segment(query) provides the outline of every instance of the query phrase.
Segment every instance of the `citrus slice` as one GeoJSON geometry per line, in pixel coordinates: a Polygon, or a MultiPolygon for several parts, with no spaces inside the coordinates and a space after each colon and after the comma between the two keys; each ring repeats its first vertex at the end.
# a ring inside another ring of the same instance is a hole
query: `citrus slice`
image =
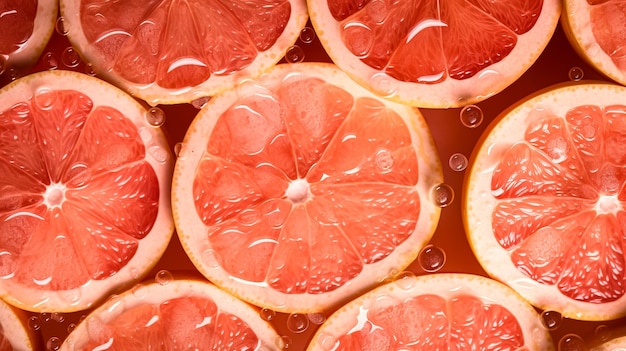
{"type": "Polygon", "coordinates": [[[263,320],[257,310],[208,283],[187,279],[176,279],[169,281],[135,286],[130,290],[118,296],[114,296],[88,315],[85,320],[78,324],[61,346],[60,351],[69,350],[75,351],[86,350],[266,350],[282,350],[282,340],[267,322],[263,320]]]}
{"type": "Polygon", "coordinates": [[[489,274],[511,286],[538,308],[560,312],[565,317],[586,320],[606,320],[626,315],[626,266],[625,261],[626,229],[626,156],[623,141],[626,134],[626,88],[618,85],[588,82],[584,84],[568,84],[552,87],[515,105],[495,120],[485,133],[473,154],[464,196],[464,221],[471,245],[479,261],[489,274]]]}
{"type": "Polygon", "coordinates": [[[377,288],[352,301],[333,313],[315,334],[307,350],[373,350],[531,350],[543,351],[554,350],[551,338],[534,308],[505,285],[484,277],[465,274],[448,274],[405,277],[377,288]]]}
{"type": "Polygon", "coordinates": [[[24,312],[14,308],[0,300],[0,351],[20,351],[35,350],[37,345],[37,341],[32,331],[28,329],[24,322],[26,318],[24,312]]]}
{"type": "Polygon", "coordinates": [[[626,86],[626,39],[622,30],[626,24],[626,5],[623,1],[615,0],[565,0],[561,22],[568,40],[577,53],[589,64],[606,77],[626,86]]]}
{"type": "Polygon", "coordinates": [[[600,345],[594,347],[589,351],[625,351],[626,349],[626,336],[621,336],[623,337],[618,337],[605,342],[600,345]]]}
{"type": "Polygon", "coordinates": [[[442,172],[437,152],[425,121],[416,109],[379,99],[355,83],[333,65],[319,63],[280,64],[259,82],[248,81],[231,91],[215,97],[198,113],[185,136],[174,173],[172,198],[175,222],[182,245],[200,272],[216,284],[251,303],[279,311],[319,311],[342,302],[410,264],[433,234],[441,209],[429,198],[431,189],[442,182],[442,172]]]}
{"type": "Polygon", "coordinates": [[[182,103],[191,101],[230,88],[243,78],[257,76],[280,60],[288,49],[297,39],[308,18],[305,0],[208,1],[152,0],[139,2],[129,1],[61,0],[60,5],[71,43],[99,75],[152,105],[182,103]]]}
{"type": "Polygon", "coordinates": [[[464,1],[460,0],[441,2],[433,0],[424,1],[354,0],[347,1],[331,0],[309,0],[308,4],[311,21],[324,47],[332,60],[358,82],[378,94],[414,106],[437,108],[462,106],[483,100],[499,92],[514,82],[534,63],[550,40],[558,23],[561,7],[559,0],[464,1]]]}
{"type": "Polygon", "coordinates": [[[166,248],[173,231],[170,204],[170,184],[173,161],[165,138],[160,130],[146,122],[147,111],[127,94],[111,85],[95,78],[68,71],[47,71],[19,79],[0,90],[0,197],[0,298],[22,309],[35,311],[66,312],[88,308],[115,289],[135,281],[154,265],[166,248]]]}
{"type": "Polygon", "coordinates": [[[41,54],[53,33],[58,13],[58,2],[49,0],[3,0],[0,4],[0,26],[1,30],[0,41],[0,75],[9,67],[27,67],[35,63],[41,54]]]}

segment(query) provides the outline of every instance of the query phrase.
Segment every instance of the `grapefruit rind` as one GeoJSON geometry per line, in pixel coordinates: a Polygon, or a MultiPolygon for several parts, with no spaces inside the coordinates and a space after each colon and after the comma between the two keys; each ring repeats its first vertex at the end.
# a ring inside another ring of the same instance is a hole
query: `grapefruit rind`
{"type": "Polygon", "coordinates": [[[581,320],[598,321],[615,319],[626,315],[626,295],[614,301],[600,304],[575,300],[562,294],[556,285],[541,284],[530,278],[515,267],[508,252],[497,242],[493,234],[491,215],[497,202],[491,193],[491,176],[497,164],[499,152],[524,139],[527,122],[545,115],[559,116],[564,117],[571,108],[587,104],[601,106],[605,106],[623,103],[626,99],[626,89],[620,86],[604,82],[588,81],[559,83],[541,90],[531,95],[502,112],[488,127],[477,143],[472,155],[464,183],[465,187],[463,195],[463,220],[470,246],[483,269],[492,277],[508,285],[539,309],[559,312],[563,317],[581,320]]]}
{"type": "MultiPolygon", "coordinates": [[[[149,304],[158,305],[171,299],[190,297],[197,297],[211,300],[217,305],[219,312],[224,312],[235,316],[239,318],[252,328],[261,343],[257,349],[268,350],[282,350],[283,342],[271,325],[260,317],[259,311],[207,282],[192,278],[176,278],[170,281],[160,283],[156,282],[150,282],[138,284],[121,294],[112,296],[94,310],[82,321],[76,327],[69,335],[61,346],[60,351],[73,350],[79,350],[90,341],[89,330],[89,325],[92,319],[99,319],[98,323],[114,324],[116,318],[126,311],[139,306],[149,304]]],[[[145,346],[150,348],[150,344],[145,346]]]]}
{"type": "Polygon", "coordinates": [[[0,300],[0,340],[4,337],[15,351],[25,351],[37,349],[37,344],[33,334],[24,323],[26,319],[26,314],[22,311],[16,309],[0,300]]]}
{"type": "MultiPolygon", "coordinates": [[[[92,307],[112,293],[128,287],[143,278],[158,261],[167,248],[174,230],[170,201],[170,184],[174,159],[165,136],[160,129],[150,125],[146,119],[147,110],[129,95],[110,84],[98,79],[76,72],[60,70],[51,70],[32,74],[14,81],[0,90],[0,111],[5,111],[20,102],[30,99],[39,91],[66,89],[82,92],[92,100],[94,108],[100,106],[110,106],[120,111],[137,127],[145,147],[145,160],[152,166],[159,181],[159,209],[151,231],[142,239],[135,254],[128,264],[114,275],[102,280],[92,280],[77,289],[53,291],[29,288],[9,279],[0,279],[0,298],[14,306],[27,311],[70,312],[82,310],[92,307]]],[[[70,275],[75,267],[66,267],[70,275]]]]}
{"type": "Polygon", "coordinates": [[[617,337],[608,341],[607,341],[596,347],[591,348],[590,351],[621,351],[626,350],[626,336],[620,336],[622,337],[617,337]]]}
{"type": "Polygon", "coordinates": [[[204,98],[232,88],[238,83],[245,79],[258,77],[272,67],[283,58],[287,49],[296,42],[308,19],[305,0],[290,0],[291,10],[289,20],[282,33],[270,49],[260,52],[250,65],[234,73],[225,75],[213,75],[207,80],[199,85],[180,89],[169,89],[159,86],[156,82],[144,86],[131,82],[123,78],[113,70],[106,69],[108,62],[87,39],[82,29],[80,14],[80,8],[82,0],[60,0],[60,12],[68,29],[68,37],[85,62],[89,63],[97,75],[126,91],[131,95],[146,101],[149,105],[189,103],[197,99],[204,98]]]}
{"type": "Polygon", "coordinates": [[[197,166],[205,151],[208,140],[219,116],[240,98],[258,92],[259,85],[272,89],[278,86],[283,78],[299,74],[305,77],[317,78],[346,90],[356,97],[376,97],[350,79],[332,64],[320,63],[300,63],[296,64],[280,64],[257,81],[247,81],[234,90],[216,96],[205,105],[192,122],[182,144],[183,156],[177,159],[173,177],[172,204],[178,236],[187,254],[200,272],[212,282],[236,296],[252,304],[282,312],[319,312],[344,303],[361,292],[396,274],[414,261],[420,250],[431,238],[436,228],[441,210],[430,197],[431,189],[443,182],[442,169],[434,142],[425,121],[416,109],[389,101],[381,100],[385,106],[398,113],[409,127],[419,166],[419,181],[416,186],[420,199],[420,211],[415,232],[405,241],[399,245],[389,257],[373,264],[366,265],[358,276],[335,290],[319,294],[288,294],[277,291],[264,284],[246,282],[231,276],[213,262],[208,262],[203,256],[204,250],[211,250],[206,238],[207,228],[195,211],[192,186],[197,166]]]}
{"type": "Polygon", "coordinates": [[[543,0],[543,7],[534,27],[526,33],[518,37],[518,41],[515,47],[506,58],[485,68],[470,79],[458,80],[447,78],[443,82],[435,84],[421,84],[399,81],[387,75],[380,75],[380,71],[362,62],[342,42],[339,23],[332,15],[328,6],[328,0],[308,0],[309,15],[313,26],[323,46],[333,62],[360,84],[366,87],[376,94],[397,102],[413,106],[427,108],[455,108],[478,103],[502,91],[514,82],[533,65],[548,44],[558,24],[562,6],[559,0],[543,0]]]}
{"type": "MultiPolygon", "coordinates": [[[[341,336],[348,334],[358,320],[359,315],[379,305],[384,300],[384,307],[402,303],[410,298],[422,295],[437,295],[447,299],[462,295],[468,295],[477,297],[485,304],[498,304],[508,309],[517,320],[522,330],[524,337],[524,349],[542,351],[554,350],[551,337],[534,308],[515,292],[506,286],[494,280],[473,274],[451,273],[439,273],[427,275],[404,277],[376,288],[351,301],[333,313],[316,332],[306,351],[329,350],[341,336]]],[[[409,323],[412,321],[396,321],[400,323],[409,323]]]]}

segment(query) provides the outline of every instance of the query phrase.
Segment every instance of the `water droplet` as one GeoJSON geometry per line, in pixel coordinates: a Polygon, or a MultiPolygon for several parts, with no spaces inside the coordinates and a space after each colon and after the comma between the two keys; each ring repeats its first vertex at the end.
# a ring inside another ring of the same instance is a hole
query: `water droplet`
{"type": "Polygon", "coordinates": [[[261,220],[261,215],[260,213],[257,209],[253,208],[249,208],[251,209],[246,209],[241,212],[237,217],[237,222],[245,226],[249,226],[253,225],[257,223],[261,220]]]}
{"type": "Polygon", "coordinates": [[[151,126],[158,127],[162,126],[165,122],[166,117],[165,112],[161,109],[157,107],[151,107],[146,113],[146,119],[147,123],[151,125],[151,126]]]}
{"type": "Polygon", "coordinates": [[[145,298],[148,294],[148,289],[145,285],[141,284],[137,284],[139,285],[135,285],[132,289],[132,295],[138,298],[141,299],[145,298]]]}
{"type": "Polygon", "coordinates": [[[453,188],[447,184],[443,183],[436,186],[432,189],[432,199],[436,205],[442,208],[449,206],[453,202],[455,194],[453,188]]]}
{"type": "Polygon", "coordinates": [[[384,1],[378,0],[374,0],[369,3],[367,7],[365,8],[370,19],[372,21],[376,23],[383,23],[386,17],[388,12],[387,10],[387,6],[384,1]]]}
{"type": "Polygon", "coordinates": [[[169,158],[169,152],[165,149],[163,147],[156,145],[154,145],[148,148],[148,152],[155,161],[162,164],[167,162],[169,158]]]}
{"type": "Polygon", "coordinates": [[[64,65],[71,68],[77,67],[80,64],[81,60],[80,56],[73,47],[68,47],[63,51],[61,59],[64,65]]]}
{"type": "Polygon", "coordinates": [[[567,334],[561,338],[558,344],[558,351],[586,351],[587,349],[586,345],[581,337],[575,334],[567,334]]]}
{"type": "Polygon", "coordinates": [[[324,313],[319,312],[317,313],[309,313],[308,312],[307,317],[311,323],[318,325],[320,325],[324,323],[326,319],[326,317],[324,313]]]}
{"type": "Polygon", "coordinates": [[[31,316],[28,321],[28,326],[33,330],[37,331],[41,329],[42,325],[41,319],[37,316],[31,316]]]}
{"type": "Polygon", "coordinates": [[[562,316],[561,316],[560,312],[547,310],[542,312],[541,317],[542,315],[542,321],[545,327],[549,330],[555,330],[559,328],[561,324],[562,320],[562,316]]]}
{"type": "Polygon", "coordinates": [[[393,166],[394,162],[394,158],[392,152],[386,149],[381,149],[376,153],[375,158],[375,163],[378,170],[382,173],[386,173],[390,172],[393,166]]]}
{"type": "Polygon", "coordinates": [[[55,312],[51,314],[51,319],[56,322],[59,323],[63,323],[65,320],[65,316],[61,313],[55,312]]]}
{"type": "Polygon", "coordinates": [[[58,62],[56,57],[54,53],[52,52],[48,52],[44,55],[43,60],[47,65],[49,70],[54,70],[58,68],[58,62]]]}
{"type": "Polygon", "coordinates": [[[46,345],[46,349],[50,351],[56,351],[60,349],[62,343],[60,338],[58,337],[52,337],[47,341],[46,345]]]}
{"type": "Polygon", "coordinates": [[[7,67],[7,61],[4,55],[0,54],[0,75],[2,75],[5,71],[7,67]]]}
{"type": "Polygon", "coordinates": [[[289,63],[299,63],[304,61],[305,52],[304,51],[299,45],[291,45],[287,50],[285,54],[285,60],[289,63]]]}
{"type": "Polygon", "coordinates": [[[337,345],[338,341],[335,337],[329,334],[324,333],[320,333],[317,338],[318,342],[318,344],[321,348],[321,349],[325,351],[329,351],[335,349],[337,345]]]}
{"type": "Polygon", "coordinates": [[[279,337],[281,338],[282,349],[286,350],[290,349],[293,345],[293,340],[288,336],[283,336],[279,337]]]}
{"type": "Polygon", "coordinates": [[[58,34],[62,36],[66,36],[69,32],[69,27],[64,18],[62,17],[58,17],[55,25],[55,29],[58,34]]]}
{"type": "Polygon", "coordinates": [[[140,270],[135,267],[131,267],[130,269],[129,267],[129,274],[131,278],[131,279],[135,280],[139,279],[141,275],[140,270]]]}
{"type": "Polygon", "coordinates": [[[210,97],[206,96],[204,97],[202,97],[194,99],[191,103],[193,107],[197,108],[195,109],[200,109],[206,105],[210,100],[210,97]]]}
{"type": "Polygon", "coordinates": [[[84,72],[88,75],[94,77],[96,76],[96,72],[92,64],[91,63],[87,63],[85,66],[84,72]]]}
{"type": "Polygon", "coordinates": [[[77,326],[77,324],[75,323],[69,323],[67,327],[67,333],[69,334],[73,332],[77,326]]]}
{"type": "Polygon", "coordinates": [[[373,75],[371,79],[371,84],[374,90],[380,94],[384,97],[390,97],[394,96],[397,92],[398,86],[394,79],[385,73],[381,72],[373,75]]]}
{"type": "Polygon", "coordinates": [[[211,249],[208,249],[203,252],[201,257],[203,262],[210,268],[217,268],[221,267],[222,263],[221,256],[215,250],[211,249]]]}
{"type": "Polygon", "coordinates": [[[302,42],[306,44],[310,44],[315,40],[316,36],[316,34],[313,28],[307,26],[302,29],[299,37],[302,42]]]}
{"type": "Polygon", "coordinates": [[[187,155],[186,145],[184,143],[180,142],[178,143],[176,143],[174,147],[174,152],[178,159],[184,159],[187,155]]]}
{"type": "Polygon", "coordinates": [[[50,322],[50,321],[52,318],[51,314],[47,312],[41,312],[40,315],[40,319],[45,322],[50,322]]]}
{"type": "Polygon", "coordinates": [[[451,155],[449,159],[449,164],[450,168],[454,171],[460,172],[465,170],[468,164],[468,160],[466,156],[461,153],[456,153],[452,155],[451,155]]]}
{"type": "Polygon", "coordinates": [[[403,290],[407,290],[407,291],[413,288],[414,284],[413,278],[416,277],[414,273],[410,271],[403,271],[396,275],[395,280],[394,280],[397,286],[398,286],[403,290]]]}
{"type": "Polygon", "coordinates": [[[173,281],[173,277],[172,273],[167,270],[161,270],[157,272],[155,276],[155,280],[158,284],[163,285],[163,286],[168,284],[173,281]]]}
{"type": "Polygon", "coordinates": [[[276,313],[274,310],[267,308],[262,308],[260,311],[260,316],[263,320],[267,321],[271,321],[276,317],[276,313]]]}
{"type": "Polygon", "coordinates": [[[612,339],[612,334],[610,328],[606,325],[601,324],[603,325],[598,325],[595,330],[595,336],[602,342],[606,342],[612,339]]]}
{"type": "Polygon", "coordinates": [[[56,101],[56,97],[52,90],[48,88],[40,88],[35,92],[33,99],[35,106],[42,110],[50,110],[56,101]]]}
{"type": "Polygon", "coordinates": [[[70,305],[74,305],[78,304],[81,300],[81,294],[80,289],[74,289],[72,290],[67,290],[59,291],[58,293],[61,299],[70,305]]]}
{"type": "Polygon", "coordinates": [[[17,80],[20,76],[20,72],[16,69],[12,67],[9,67],[7,71],[7,75],[8,75],[11,81],[13,81],[17,80]]]}
{"type": "Polygon", "coordinates": [[[446,261],[446,255],[444,251],[440,248],[431,244],[429,244],[421,250],[418,256],[418,261],[421,267],[424,271],[432,273],[437,271],[441,269],[444,265],[446,261]]]}
{"type": "Polygon", "coordinates": [[[462,124],[466,127],[471,128],[475,128],[479,126],[483,121],[484,115],[483,117],[483,112],[481,108],[475,105],[467,105],[461,109],[460,114],[460,119],[462,124]]]}
{"type": "Polygon", "coordinates": [[[305,331],[309,326],[309,320],[305,314],[295,313],[291,313],[287,318],[287,322],[286,322],[288,330],[294,333],[301,333],[305,331]]]}
{"type": "Polygon", "coordinates": [[[572,81],[578,81],[582,80],[584,76],[584,72],[582,68],[578,67],[573,67],[569,70],[568,75],[569,79],[572,81]]]}
{"type": "Polygon", "coordinates": [[[68,171],[68,178],[70,179],[66,186],[76,188],[81,188],[87,186],[91,182],[92,178],[92,173],[90,168],[86,164],[82,163],[74,163],[68,171]]]}

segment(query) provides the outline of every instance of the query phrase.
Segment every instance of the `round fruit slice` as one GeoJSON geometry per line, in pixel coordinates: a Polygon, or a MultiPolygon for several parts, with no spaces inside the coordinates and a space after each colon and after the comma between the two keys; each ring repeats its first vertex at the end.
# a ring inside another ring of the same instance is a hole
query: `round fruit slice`
{"type": "Polygon", "coordinates": [[[622,336],[622,337],[615,338],[611,340],[607,341],[596,347],[592,347],[590,351],[622,351],[626,350],[626,336],[622,336]]]}
{"type": "Polygon", "coordinates": [[[511,84],[533,64],[548,43],[558,23],[561,7],[559,0],[502,1],[454,0],[442,2],[431,0],[424,1],[352,0],[309,0],[308,5],[312,23],[322,43],[332,60],[358,82],[379,95],[414,106],[437,108],[462,106],[483,100],[499,92],[511,84]]]}
{"type": "Polygon", "coordinates": [[[2,0],[0,4],[0,28],[2,28],[0,38],[0,75],[7,67],[26,67],[32,65],[40,56],[54,30],[58,12],[58,2],[51,0],[2,0]]]}
{"type": "Polygon", "coordinates": [[[433,234],[441,211],[429,197],[431,189],[442,182],[442,173],[437,152],[425,121],[416,109],[379,99],[355,83],[333,65],[316,63],[278,65],[259,82],[247,81],[234,90],[215,97],[200,111],[187,132],[175,168],[172,194],[175,221],[183,247],[200,271],[213,282],[249,302],[279,311],[320,311],[352,297],[410,264],[433,234]]]}
{"type": "Polygon", "coordinates": [[[113,297],[93,312],[73,330],[61,347],[60,351],[69,350],[75,351],[86,350],[265,350],[282,350],[282,340],[267,322],[262,319],[258,311],[241,301],[220,290],[209,283],[186,279],[139,285],[119,296],[113,297]]]}
{"type": "Polygon", "coordinates": [[[531,350],[543,351],[554,350],[550,335],[543,326],[540,317],[531,305],[506,286],[484,277],[464,274],[436,274],[417,277],[405,277],[377,288],[347,304],[331,315],[315,334],[307,350],[474,350],[531,350]]]}
{"type": "Polygon", "coordinates": [[[36,350],[36,340],[33,334],[23,322],[25,319],[25,313],[22,311],[14,308],[0,300],[0,351],[19,351],[36,350]]]}
{"type": "Polygon", "coordinates": [[[607,77],[626,86],[626,37],[622,34],[622,30],[626,24],[626,3],[618,0],[565,0],[561,21],[567,38],[578,54],[592,66],[607,77]]]}
{"type": "Polygon", "coordinates": [[[47,71],[22,78],[0,90],[0,175],[0,269],[0,298],[20,308],[35,311],[73,311],[87,308],[117,288],[135,281],[154,265],[166,248],[173,231],[170,203],[170,183],[173,160],[167,142],[160,129],[148,124],[146,117],[148,112],[132,98],[112,85],[86,75],[65,71],[47,71]]]}
{"type": "Polygon", "coordinates": [[[524,101],[505,112],[492,123],[473,153],[464,196],[464,221],[471,245],[479,261],[488,273],[511,286],[539,308],[561,312],[562,316],[584,320],[604,320],[626,315],[626,210],[626,150],[623,145],[626,135],[626,88],[616,85],[597,83],[557,85],[524,101]]]}
{"type": "Polygon", "coordinates": [[[305,0],[208,1],[151,0],[140,1],[61,0],[61,13],[67,25],[68,36],[73,45],[99,75],[152,105],[183,103],[228,89],[244,78],[258,76],[281,59],[287,50],[297,39],[308,18],[305,0]]]}

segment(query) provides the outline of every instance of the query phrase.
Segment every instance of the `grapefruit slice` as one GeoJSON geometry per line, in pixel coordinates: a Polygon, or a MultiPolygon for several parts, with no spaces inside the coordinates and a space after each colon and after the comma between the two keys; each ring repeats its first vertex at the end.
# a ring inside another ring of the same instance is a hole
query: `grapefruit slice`
{"type": "Polygon", "coordinates": [[[626,336],[621,336],[623,337],[618,337],[605,342],[600,345],[594,347],[589,351],[622,351],[626,350],[626,336]]]}
{"type": "Polygon", "coordinates": [[[200,272],[213,282],[250,303],[278,311],[301,312],[321,311],[352,297],[410,264],[432,235],[438,221],[440,210],[429,197],[431,189],[442,182],[442,172],[437,152],[425,121],[416,109],[379,99],[355,83],[331,63],[278,64],[263,80],[245,82],[236,89],[215,97],[198,113],[185,136],[174,174],[172,198],[175,222],[183,247],[200,272]]]}
{"type": "Polygon", "coordinates": [[[408,350],[529,350],[546,351],[554,349],[550,335],[542,325],[540,316],[529,304],[507,286],[487,278],[466,274],[441,274],[405,277],[377,288],[350,302],[331,315],[315,334],[307,350],[352,350],[375,351],[408,350]]]}
{"type": "Polygon", "coordinates": [[[85,61],[91,64],[97,74],[152,105],[182,103],[208,96],[232,87],[243,78],[257,76],[280,60],[288,49],[297,39],[308,18],[305,0],[265,0],[243,1],[151,0],[142,2],[85,0],[62,0],[60,4],[62,15],[68,27],[68,37],[85,61]]]}
{"type": "Polygon", "coordinates": [[[28,351],[37,349],[38,344],[33,332],[24,324],[26,317],[24,312],[13,307],[0,300],[0,351],[28,351]]]}
{"type": "Polygon", "coordinates": [[[623,1],[615,0],[565,0],[561,22],[568,40],[572,46],[581,57],[604,76],[626,86],[626,36],[623,31],[626,24],[626,5],[623,1]]]}
{"type": "Polygon", "coordinates": [[[159,128],[149,125],[146,119],[147,111],[127,94],[111,85],[95,78],[68,71],[47,71],[19,79],[0,90],[0,197],[0,297],[16,307],[31,311],[66,312],[88,308],[117,288],[134,282],[153,266],[164,251],[173,232],[170,204],[170,183],[173,160],[166,140],[159,128]]]}
{"type": "Polygon", "coordinates": [[[521,102],[499,116],[486,131],[474,152],[467,177],[464,198],[464,222],[471,246],[481,264],[489,274],[511,286],[538,308],[559,312],[565,317],[584,320],[607,320],[626,315],[626,235],[624,231],[626,227],[626,157],[623,140],[626,135],[626,88],[617,85],[588,82],[584,84],[565,84],[553,87],[521,102]]]}
{"type": "Polygon", "coordinates": [[[27,67],[33,65],[40,56],[53,33],[58,13],[58,2],[47,0],[3,0],[0,4],[0,28],[2,28],[0,38],[0,74],[9,67],[27,67]]]}
{"type": "Polygon", "coordinates": [[[257,310],[206,282],[188,279],[178,279],[166,282],[139,285],[120,295],[113,297],[88,315],[86,319],[76,327],[61,346],[60,351],[69,350],[75,351],[86,350],[266,350],[282,350],[282,340],[267,322],[263,320],[257,310]]]}
{"type": "Polygon", "coordinates": [[[533,64],[548,43],[558,23],[561,7],[559,0],[499,1],[458,0],[442,2],[431,0],[424,1],[354,0],[347,1],[331,0],[310,0],[308,4],[311,21],[324,47],[333,61],[358,82],[379,95],[414,106],[435,108],[463,106],[483,100],[499,92],[511,84],[533,64]]]}

